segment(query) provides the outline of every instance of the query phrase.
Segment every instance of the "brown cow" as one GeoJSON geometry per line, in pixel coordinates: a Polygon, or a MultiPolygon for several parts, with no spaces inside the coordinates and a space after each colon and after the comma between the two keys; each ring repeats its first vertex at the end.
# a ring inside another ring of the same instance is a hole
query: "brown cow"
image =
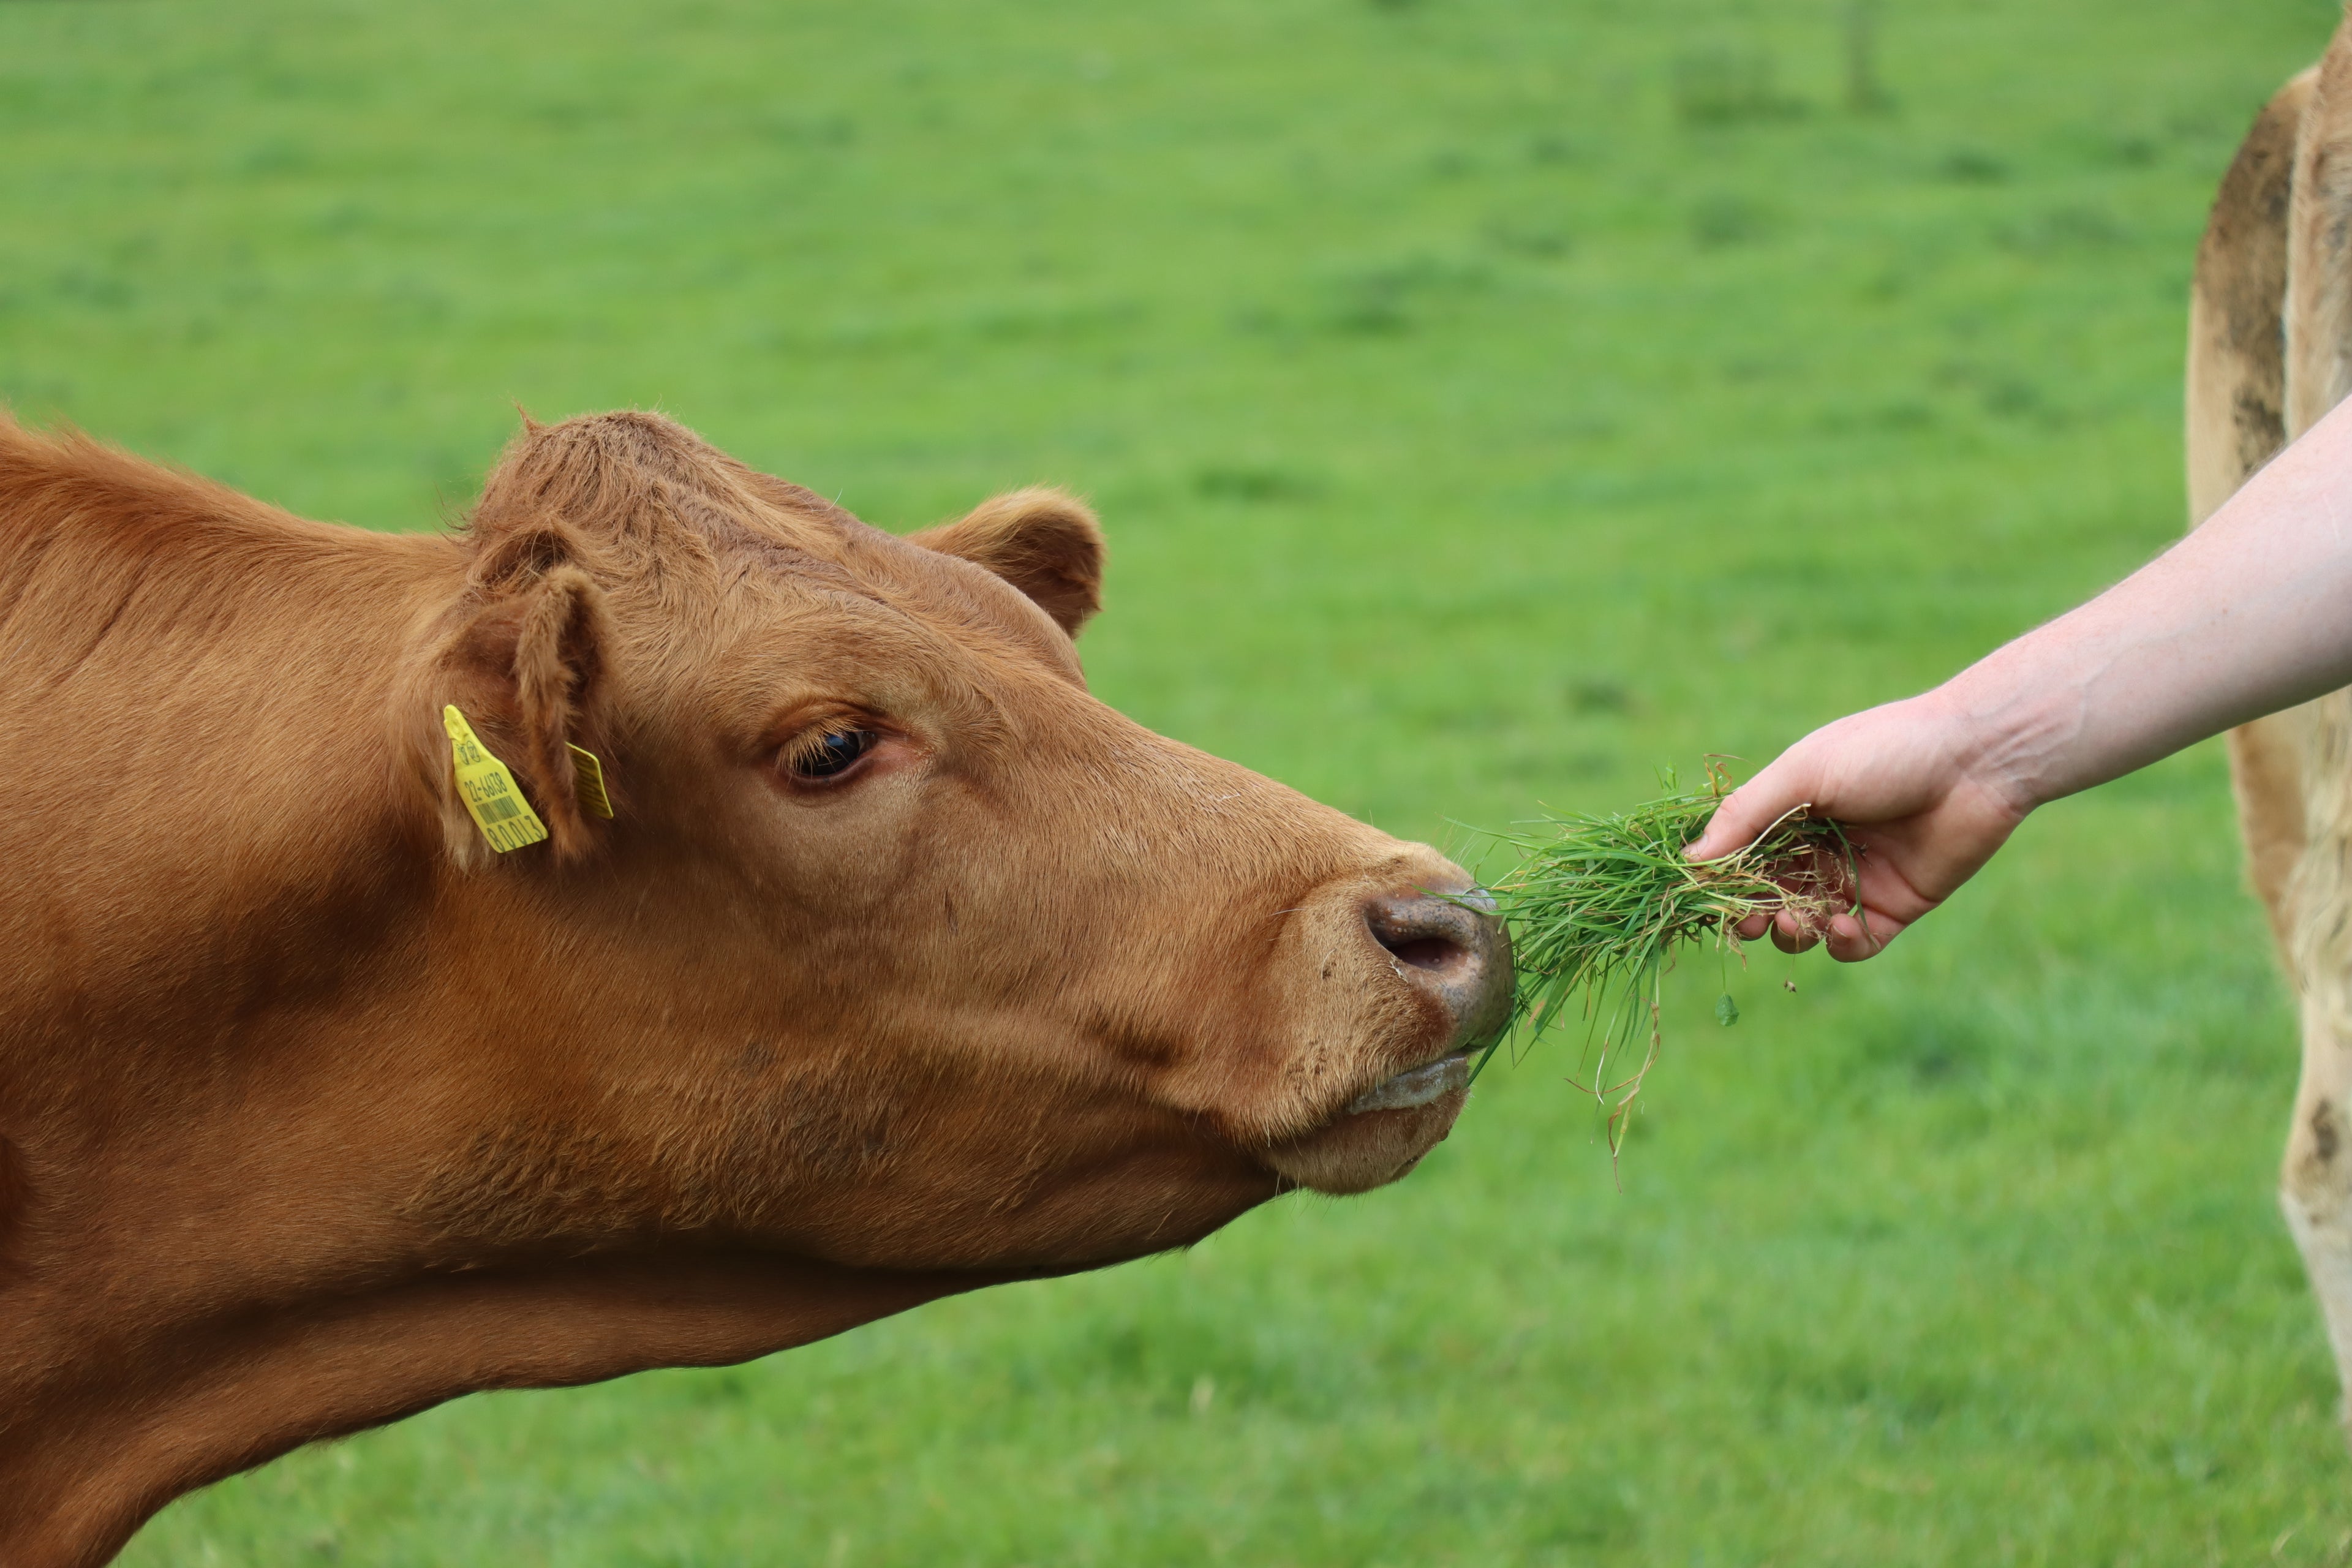
{"type": "MultiPolygon", "coordinates": [[[[2278,450],[2352,392],[2352,23],[2346,24],[2318,67],[2291,80],[2262,112],[2225,178],[2198,257],[2189,342],[2188,442],[2191,523],[2202,522],[2278,450]]],[[[2281,1204],[2319,1299],[2347,1394],[2352,1396],[2352,690],[2340,691],[2240,728],[2229,737],[2232,771],[2252,878],[2302,1004],[2302,1073],[2282,1172],[2281,1204]]]]}
{"type": "Polygon", "coordinates": [[[1099,1266],[1192,1241],[1289,1185],[1354,1193],[1400,1176],[1447,1131],[1465,1097],[1463,1059],[1507,1011],[1508,951],[1459,869],[1242,769],[1149,733],[1088,696],[1070,639],[1098,602],[1100,534],[1082,506],[1050,490],[1012,494],[912,540],[888,536],[646,414],[528,427],[456,536],[388,536],[309,522],[94,444],[0,426],[0,742],[11,774],[0,839],[0,1561],[16,1568],[100,1563],[170,1498],[306,1442],[388,1421],[475,1389],[573,1384],[659,1365],[733,1363],[975,1286],[1099,1266]],[[458,795],[446,706],[509,768],[548,837],[497,854],[458,795]],[[572,746],[599,759],[614,816],[584,807],[572,746]]]}

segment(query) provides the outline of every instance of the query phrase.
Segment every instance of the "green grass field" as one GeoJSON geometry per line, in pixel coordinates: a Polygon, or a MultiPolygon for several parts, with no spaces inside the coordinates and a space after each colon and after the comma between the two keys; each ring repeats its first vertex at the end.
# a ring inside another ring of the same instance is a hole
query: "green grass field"
{"type": "MultiPolygon", "coordinates": [[[[1382,825],[1478,853],[1454,824],[1628,805],[1711,750],[1761,759],[1818,721],[1927,684],[2152,553],[2181,524],[2178,390],[2189,266],[2209,195],[2259,101],[2325,42],[2328,0],[1989,0],[1886,7],[1857,94],[1843,0],[1197,0],[1192,4],[407,4],[7,0],[0,5],[0,396],[322,517],[416,529],[460,509],[516,416],[647,405],[892,528],[1041,479],[1090,492],[1114,539],[1108,607],[1084,646],[1099,693],[1129,712],[1382,825]]],[[[1863,969],[1761,959],[1734,1030],[1713,1026],[1714,964],[1684,975],[1617,1186],[1566,1043],[1488,1076],[1453,1139],[1402,1186],[1348,1203],[1286,1199],[1181,1257],[952,1301],[754,1365],[463,1402],[376,1435],[303,1453],[172,1508],[128,1556],[162,1564],[1739,1564],[2342,1563],[2352,1553],[2352,1492],[2326,1344],[2271,1191],[2294,1071],[2292,1016],[2239,875],[2222,762],[2211,745],[2044,815],[1949,909],[1863,969]]]]}

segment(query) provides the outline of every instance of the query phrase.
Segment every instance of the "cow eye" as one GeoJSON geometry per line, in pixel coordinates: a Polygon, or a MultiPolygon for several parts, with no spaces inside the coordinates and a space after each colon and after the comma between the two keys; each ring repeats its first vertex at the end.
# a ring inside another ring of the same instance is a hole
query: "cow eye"
{"type": "Polygon", "coordinates": [[[857,729],[826,731],[811,736],[794,745],[785,757],[788,770],[796,777],[810,780],[826,780],[845,773],[880,741],[880,736],[875,731],[857,729]]]}

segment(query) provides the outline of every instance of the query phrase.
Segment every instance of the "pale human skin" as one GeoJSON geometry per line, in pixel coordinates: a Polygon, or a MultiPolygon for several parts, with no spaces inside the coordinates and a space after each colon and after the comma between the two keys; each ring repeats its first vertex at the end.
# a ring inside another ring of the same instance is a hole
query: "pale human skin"
{"type": "Polygon", "coordinates": [[[2233,726],[2352,683],[2352,401],[2315,424],[2192,533],[2109,591],[2010,643],[1927,693],[1844,717],[1805,736],[1724,801],[1688,856],[1704,861],[1739,849],[1786,813],[1803,807],[1845,824],[1858,845],[1861,917],[1843,913],[1813,931],[1787,912],[1749,921],[1740,931],[1796,952],[1825,940],[1834,959],[1867,959],[1950,896],[1993,855],[2033,808],[2128,773],[2233,726]]]}

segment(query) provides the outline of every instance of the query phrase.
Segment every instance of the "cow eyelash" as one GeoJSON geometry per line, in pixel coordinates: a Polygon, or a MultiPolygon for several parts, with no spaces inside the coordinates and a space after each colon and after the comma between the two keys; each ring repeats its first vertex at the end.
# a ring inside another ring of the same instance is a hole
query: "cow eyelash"
{"type": "Polygon", "coordinates": [[[837,722],[809,731],[787,745],[781,759],[785,772],[799,782],[831,783],[846,775],[883,739],[877,731],[845,722],[837,722]]]}

